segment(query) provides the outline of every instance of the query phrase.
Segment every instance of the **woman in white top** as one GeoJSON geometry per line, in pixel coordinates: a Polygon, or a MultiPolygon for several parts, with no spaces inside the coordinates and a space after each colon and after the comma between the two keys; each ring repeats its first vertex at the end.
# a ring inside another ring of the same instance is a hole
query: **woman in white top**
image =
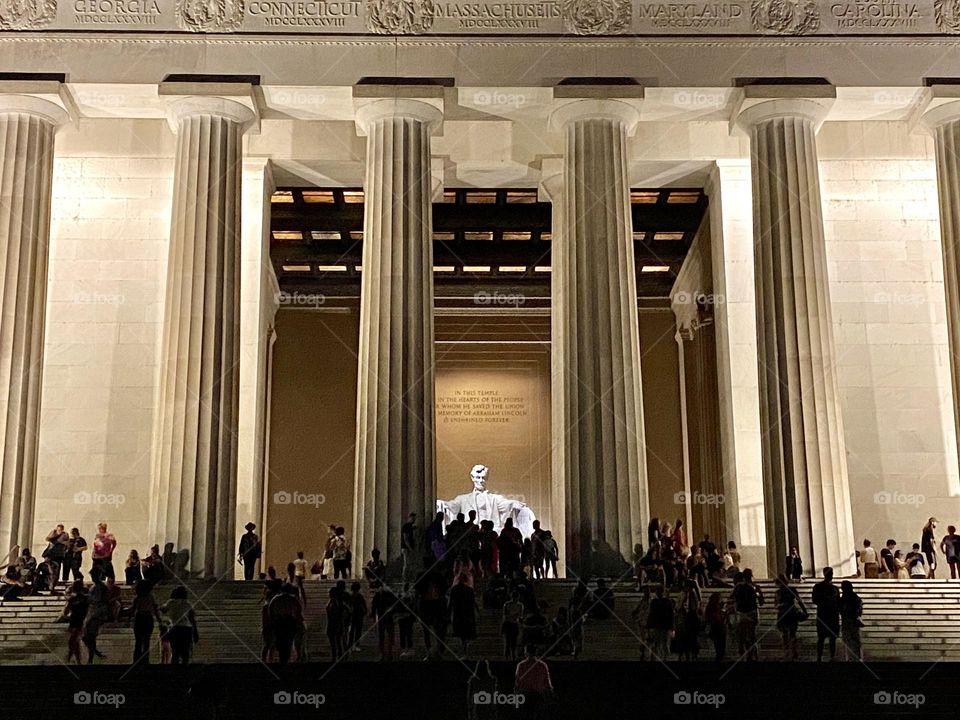
{"type": "Polygon", "coordinates": [[[171,593],[169,601],[163,605],[162,610],[169,620],[170,628],[168,632],[172,653],[171,664],[189,664],[192,645],[199,641],[199,637],[194,609],[187,599],[187,590],[185,586],[177,586],[171,593]]]}

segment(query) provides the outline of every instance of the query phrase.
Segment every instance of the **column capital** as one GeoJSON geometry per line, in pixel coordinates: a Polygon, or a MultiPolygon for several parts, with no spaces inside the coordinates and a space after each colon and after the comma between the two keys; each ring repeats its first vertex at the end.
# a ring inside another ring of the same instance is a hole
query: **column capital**
{"type": "Polygon", "coordinates": [[[385,97],[358,97],[355,92],[354,101],[356,112],[355,118],[359,135],[366,136],[373,123],[385,119],[400,118],[418,121],[426,125],[431,136],[439,134],[443,117],[443,98],[385,97]]]}
{"type": "Polygon", "coordinates": [[[32,115],[47,121],[57,128],[69,122],[73,114],[69,98],[63,83],[55,80],[29,81],[0,81],[0,113],[22,113],[32,115]]]}
{"type": "Polygon", "coordinates": [[[229,83],[175,82],[173,83],[161,83],[158,88],[158,93],[165,102],[169,125],[174,133],[178,132],[181,121],[186,118],[201,115],[208,115],[239,123],[243,132],[253,129],[258,132],[260,119],[259,107],[251,85],[246,83],[229,83]]]}
{"type": "Polygon", "coordinates": [[[917,118],[920,126],[932,133],[940,126],[953,121],[960,120],[960,84],[934,84],[925,90],[924,96],[921,100],[917,118]]]}
{"type": "Polygon", "coordinates": [[[809,120],[813,124],[815,133],[820,128],[836,99],[836,88],[831,85],[753,85],[743,88],[739,100],[735,102],[731,120],[731,131],[738,130],[748,134],[753,127],[768,120],[783,118],[797,118],[809,120]]]}
{"type": "Polygon", "coordinates": [[[641,99],[563,98],[555,101],[555,109],[550,113],[549,124],[553,130],[563,130],[569,123],[585,120],[605,120],[622,123],[625,127],[627,134],[631,136],[640,120],[640,113],[639,106],[641,99]]]}

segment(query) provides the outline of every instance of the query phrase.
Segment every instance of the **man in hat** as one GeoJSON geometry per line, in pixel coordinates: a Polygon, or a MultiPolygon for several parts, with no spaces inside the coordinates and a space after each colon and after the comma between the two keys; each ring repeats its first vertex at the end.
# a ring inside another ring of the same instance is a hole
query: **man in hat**
{"type": "Polygon", "coordinates": [[[244,579],[249,581],[254,579],[256,563],[260,559],[262,552],[260,539],[254,531],[257,526],[252,522],[248,522],[245,526],[246,533],[241,536],[238,551],[238,561],[244,566],[244,579]]]}

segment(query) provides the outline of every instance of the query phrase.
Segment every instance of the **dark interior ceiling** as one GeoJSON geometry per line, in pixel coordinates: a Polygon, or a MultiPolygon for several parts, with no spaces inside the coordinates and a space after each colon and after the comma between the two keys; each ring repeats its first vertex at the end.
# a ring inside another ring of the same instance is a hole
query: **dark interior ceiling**
{"type": "MultiPolygon", "coordinates": [[[[438,306],[461,304],[479,292],[521,294],[533,304],[549,304],[550,274],[551,204],[538,201],[536,189],[448,189],[433,206],[434,272],[435,294],[438,306]]],[[[361,188],[280,188],[273,194],[271,206],[271,257],[282,292],[345,300],[358,298],[362,265],[364,195],[361,188]]],[[[701,189],[635,189],[631,191],[638,298],[666,298],[706,211],[707,198],[701,189]]]]}

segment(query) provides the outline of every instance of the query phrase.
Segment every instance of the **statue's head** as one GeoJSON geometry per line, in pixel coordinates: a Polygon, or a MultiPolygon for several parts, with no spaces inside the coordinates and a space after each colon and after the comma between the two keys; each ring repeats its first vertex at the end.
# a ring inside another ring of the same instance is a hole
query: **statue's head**
{"type": "Polygon", "coordinates": [[[481,491],[485,490],[486,479],[488,472],[488,468],[481,464],[476,464],[471,470],[471,478],[474,484],[475,489],[481,491]]]}

